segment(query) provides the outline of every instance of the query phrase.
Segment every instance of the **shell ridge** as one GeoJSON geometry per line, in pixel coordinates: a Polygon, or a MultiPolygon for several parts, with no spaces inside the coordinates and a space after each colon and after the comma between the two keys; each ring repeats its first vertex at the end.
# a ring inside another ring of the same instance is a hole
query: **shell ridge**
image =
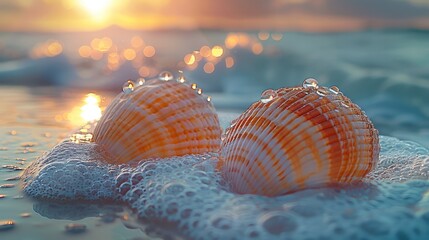
{"type": "MultiPolygon", "coordinates": [[[[273,166],[270,161],[266,161],[265,159],[276,159],[276,152],[271,150],[270,142],[265,141],[272,138],[268,136],[272,136],[272,132],[275,131],[276,125],[274,122],[278,114],[277,115],[277,110],[267,114],[259,107],[254,110],[256,110],[257,122],[252,126],[247,126],[248,131],[252,131],[259,141],[252,141],[248,149],[253,149],[257,148],[260,142],[264,143],[264,147],[258,155],[259,157],[263,152],[265,157],[262,159],[261,163],[267,170],[269,176],[264,176],[264,182],[266,186],[266,182],[268,181],[272,182],[277,176],[276,172],[273,166]],[[267,118],[267,117],[271,117],[275,119],[272,121],[267,118]],[[266,117],[265,117],[265,115],[270,115],[266,117]]],[[[281,98],[275,98],[275,99],[265,104],[269,104],[273,109],[277,109],[281,98]]],[[[278,184],[278,180],[272,184],[278,184]]],[[[251,168],[255,167],[253,164],[251,168]]],[[[257,185],[261,188],[262,186],[257,185]]],[[[277,187],[276,185],[272,187],[277,187]]]]}
{"type": "Polygon", "coordinates": [[[303,189],[352,182],[360,180],[377,164],[379,151],[378,137],[373,125],[363,111],[340,92],[330,91],[323,87],[307,88],[298,87],[294,88],[283,88],[276,90],[277,96],[265,103],[259,102],[254,103],[232,123],[225,133],[225,137],[222,142],[221,153],[222,162],[220,170],[235,191],[242,193],[253,193],[273,196],[303,189]]]}
{"type": "Polygon", "coordinates": [[[137,87],[133,91],[119,94],[106,109],[94,130],[93,141],[102,146],[111,155],[120,157],[109,160],[114,163],[124,163],[136,159],[144,160],[191,154],[200,154],[210,151],[215,152],[219,150],[221,129],[217,115],[214,111],[214,107],[187,85],[173,81],[164,81],[152,79],[137,87]]]}
{"type": "MultiPolygon", "coordinates": [[[[251,124],[250,122],[244,123],[249,119],[245,117],[246,115],[245,113],[241,119],[237,119],[237,121],[235,125],[240,127],[251,124]],[[243,120],[244,117],[245,118],[244,121],[243,120]]],[[[237,136],[239,137],[244,134],[235,132],[230,135],[233,135],[235,139],[237,136]]],[[[258,117],[256,121],[255,119],[255,124],[259,124],[259,123],[263,117],[258,117]]],[[[252,165],[250,171],[253,175],[254,174],[254,170],[255,165],[252,165]]],[[[250,109],[249,112],[259,110],[259,108],[254,107],[256,108],[251,107],[251,111],[250,109]]],[[[242,132],[250,132],[254,130],[246,130],[247,128],[246,129],[242,129],[242,132]]],[[[254,145],[253,144],[248,147],[245,147],[249,149],[254,149],[254,145]]],[[[256,137],[263,135],[258,132],[257,136],[254,137],[258,138],[256,137]]],[[[270,128],[265,127],[264,126],[265,132],[270,128]]],[[[227,140],[223,142],[228,142],[230,145],[231,143],[227,138],[227,140]]],[[[260,140],[256,141],[253,141],[253,143],[261,141],[263,141],[264,140],[260,140]]],[[[242,141],[243,144],[246,141],[242,141]]],[[[257,155],[260,155],[259,151],[257,155]]],[[[272,156],[272,152],[267,154],[271,154],[272,156]]],[[[238,147],[240,146],[236,146],[234,147],[238,147]]]]}

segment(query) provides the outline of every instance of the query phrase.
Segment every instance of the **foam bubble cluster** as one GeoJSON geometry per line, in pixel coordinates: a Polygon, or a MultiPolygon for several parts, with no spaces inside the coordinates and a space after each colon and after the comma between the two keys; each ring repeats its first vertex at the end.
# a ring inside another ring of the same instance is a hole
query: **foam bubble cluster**
{"type": "Polygon", "coordinates": [[[103,200],[118,199],[115,189],[115,181],[113,177],[119,173],[119,166],[104,164],[105,152],[95,144],[91,143],[81,144],[70,141],[64,141],[55,147],[48,153],[40,158],[29,166],[24,173],[24,188],[26,193],[37,198],[61,200],[72,200],[76,199],[93,200],[103,200]]]}
{"type": "Polygon", "coordinates": [[[374,171],[370,173],[370,179],[394,182],[401,182],[410,179],[418,179],[429,180],[429,150],[411,141],[400,141],[396,139],[384,137],[383,145],[381,145],[381,151],[378,166],[374,171]]]}
{"type": "Polygon", "coordinates": [[[137,162],[127,165],[110,165],[102,161],[105,157],[96,144],[78,144],[70,142],[62,142],[49,153],[34,163],[25,172],[25,192],[35,197],[54,199],[116,200],[124,202],[137,212],[140,218],[147,221],[172,224],[181,233],[193,239],[367,239],[426,239],[429,235],[429,183],[428,179],[429,159],[429,151],[417,144],[388,137],[381,137],[380,164],[364,182],[339,188],[310,189],[274,198],[254,195],[240,195],[230,192],[227,185],[214,169],[218,159],[217,154],[194,155],[137,162]]]}

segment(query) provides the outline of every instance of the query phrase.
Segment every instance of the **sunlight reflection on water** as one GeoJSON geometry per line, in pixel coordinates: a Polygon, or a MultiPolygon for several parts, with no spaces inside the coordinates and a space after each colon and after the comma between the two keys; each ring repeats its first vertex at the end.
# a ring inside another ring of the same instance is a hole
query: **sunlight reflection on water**
{"type": "MultiPolygon", "coordinates": [[[[0,239],[14,240],[23,239],[32,239],[36,240],[49,239],[67,239],[76,238],[84,240],[99,239],[113,240],[118,239],[133,239],[145,236],[139,229],[140,225],[135,225],[132,214],[122,207],[103,204],[96,204],[86,203],[81,205],[64,203],[56,204],[46,201],[37,201],[24,195],[19,184],[19,176],[22,170],[29,164],[49,150],[60,141],[68,137],[70,133],[81,127],[80,123],[85,121],[80,115],[82,106],[96,104],[92,99],[87,97],[89,91],[57,88],[37,88],[11,87],[1,86],[0,93],[3,101],[0,101],[0,136],[0,185],[9,184],[10,188],[0,188],[0,222],[4,220],[11,220],[15,223],[14,228],[4,231],[0,231],[0,239]],[[84,224],[87,230],[76,236],[66,232],[66,226],[73,223],[84,224]],[[77,121],[73,121],[70,114],[75,108],[77,121]]],[[[101,109],[109,102],[113,94],[106,92],[96,92],[99,99],[98,105],[101,109]]]]}

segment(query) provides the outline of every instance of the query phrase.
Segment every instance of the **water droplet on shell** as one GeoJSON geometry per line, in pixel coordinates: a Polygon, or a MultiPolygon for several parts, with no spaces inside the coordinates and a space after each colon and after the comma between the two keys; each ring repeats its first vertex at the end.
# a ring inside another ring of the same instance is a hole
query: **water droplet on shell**
{"type": "Polygon", "coordinates": [[[197,85],[198,84],[194,83],[192,85],[191,83],[191,87],[193,90],[197,89],[197,85]]]}
{"type": "Polygon", "coordinates": [[[207,99],[208,102],[211,102],[211,96],[208,96],[207,99]]]}
{"type": "Polygon", "coordinates": [[[201,95],[203,91],[200,87],[199,89],[198,87],[197,94],[201,95]]]}
{"type": "Polygon", "coordinates": [[[307,78],[309,79],[305,79],[302,85],[305,88],[313,88],[317,89],[319,87],[318,85],[318,81],[316,79],[312,78],[307,78]]]}
{"type": "Polygon", "coordinates": [[[138,87],[143,85],[145,83],[145,79],[143,78],[139,78],[138,81],[138,85],[137,83],[138,87]]]}
{"type": "Polygon", "coordinates": [[[183,73],[183,71],[179,71],[179,76],[176,81],[180,83],[185,83],[186,81],[186,79],[183,73]]]}
{"type": "Polygon", "coordinates": [[[133,81],[132,80],[128,80],[125,84],[124,82],[123,88],[123,92],[126,94],[128,94],[134,91],[134,87],[135,85],[133,81]]]}
{"type": "Polygon", "coordinates": [[[346,103],[342,101],[341,100],[341,105],[346,108],[349,108],[349,105],[346,103]]]}
{"type": "Polygon", "coordinates": [[[317,89],[316,93],[320,96],[325,96],[329,93],[327,89],[323,87],[321,87],[317,89]]]}
{"type": "Polygon", "coordinates": [[[337,86],[331,86],[329,89],[329,91],[335,94],[337,94],[341,91],[340,90],[337,86]]]}
{"type": "Polygon", "coordinates": [[[277,97],[277,93],[272,89],[267,89],[269,90],[265,90],[261,95],[260,101],[263,103],[267,103],[271,101],[276,97],[277,97]]]}
{"type": "Polygon", "coordinates": [[[172,80],[173,78],[173,74],[171,72],[167,71],[164,71],[160,73],[158,77],[159,80],[168,81],[172,80]]]}

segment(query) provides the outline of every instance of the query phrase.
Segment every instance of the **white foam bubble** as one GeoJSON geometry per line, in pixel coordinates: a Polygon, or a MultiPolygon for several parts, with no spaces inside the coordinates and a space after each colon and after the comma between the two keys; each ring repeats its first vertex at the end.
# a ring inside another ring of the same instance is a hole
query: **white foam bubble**
{"type": "Polygon", "coordinates": [[[111,199],[125,202],[138,213],[140,218],[153,222],[168,222],[176,226],[177,230],[193,239],[370,239],[427,239],[429,235],[429,183],[428,179],[429,159],[429,151],[417,144],[383,136],[380,139],[381,146],[380,163],[373,173],[362,183],[335,188],[310,189],[283,196],[272,198],[253,195],[240,195],[229,192],[221,178],[215,170],[217,154],[210,154],[143,161],[129,165],[110,165],[103,162],[103,154],[96,144],[78,144],[70,142],[62,142],[49,153],[43,156],[31,165],[25,172],[25,192],[35,197],[61,200],[65,199],[72,200],[77,199],[94,200],[111,199]]]}
{"type": "Polygon", "coordinates": [[[118,194],[116,194],[113,175],[114,177],[119,171],[119,166],[103,164],[104,153],[98,148],[96,144],[79,144],[68,141],[64,141],[55,147],[48,153],[31,164],[24,173],[24,189],[30,195],[39,198],[62,200],[67,200],[82,199],[89,200],[118,199],[118,194]]]}

